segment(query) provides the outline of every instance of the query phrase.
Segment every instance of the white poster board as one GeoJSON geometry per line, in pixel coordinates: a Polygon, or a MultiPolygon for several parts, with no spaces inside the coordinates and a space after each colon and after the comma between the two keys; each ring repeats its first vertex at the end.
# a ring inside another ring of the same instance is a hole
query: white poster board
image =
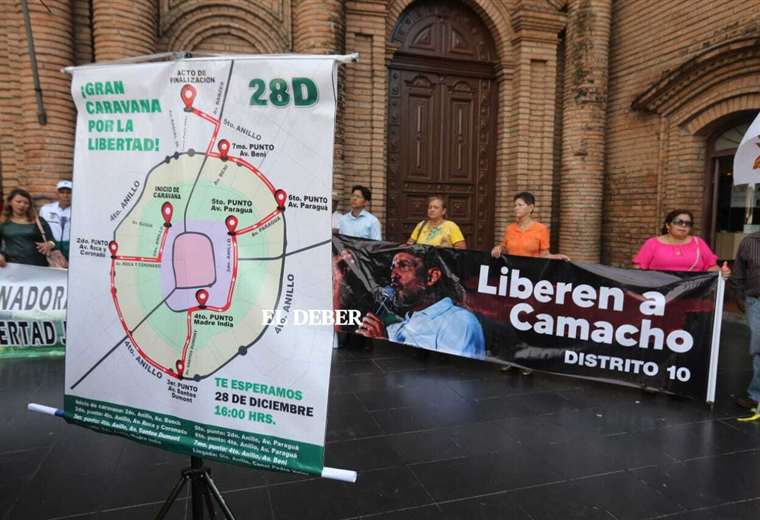
{"type": "Polygon", "coordinates": [[[293,325],[290,318],[297,310],[332,309],[331,290],[330,206],[336,89],[335,56],[243,56],[143,64],[90,66],[73,69],[72,93],[78,110],[75,153],[65,401],[66,420],[175,451],[243,465],[317,474],[322,473],[332,336],[331,325],[293,325]],[[275,324],[270,318],[272,309],[281,311],[275,324]]]}
{"type": "Polygon", "coordinates": [[[755,184],[760,183],[760,114],[758,114],[746,132],[742,139],[734,157],[733,172],[733,181],[735,186],[747,184],[755,184]]]}

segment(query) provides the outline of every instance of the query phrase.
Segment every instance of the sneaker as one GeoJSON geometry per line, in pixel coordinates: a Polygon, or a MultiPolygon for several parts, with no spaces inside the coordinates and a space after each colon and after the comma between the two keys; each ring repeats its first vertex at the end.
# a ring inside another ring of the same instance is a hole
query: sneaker
{"type": "Polygon", "coordinates": [[[758,406],[758,402],[748,397],[736,396],[734,398],[735,404],[742,408],[750,410],[756,410],[758,406]]]}
{"type": "Polygon", "coordinates": [[[738,422],[746,423],[751,422],[760,421],[760,406],[756,406],[750,410],[752,414],[751,416],[737,418],[738,422]]]}

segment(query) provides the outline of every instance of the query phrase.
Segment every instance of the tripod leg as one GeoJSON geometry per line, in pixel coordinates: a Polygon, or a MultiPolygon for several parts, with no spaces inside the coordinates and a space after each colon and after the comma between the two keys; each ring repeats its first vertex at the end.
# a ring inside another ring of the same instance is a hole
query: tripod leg
{"type": "Polygon", "coordinates": [[[222,495],[216,486],[210,474],[208,472],[203,475],[205,476],[207,489],[210,490],[223,512],[226,520],[236,520],[234,516],[228,507],[222,495]]]}
{"type": "Polygon", "coordinates": [[[183,474],[179,479],[175,485],[175,486],[159,512],[154,520],[161,520],[165,518],[180,492],[189,478],[189,475],[183,474]]]}
{"type": "Polygon", "coordinates": [[[215,520],[216,518],[212,497],[209,490],[207,482],[204,479],[203,486],[203,493],[210,520],[215,520]]]}

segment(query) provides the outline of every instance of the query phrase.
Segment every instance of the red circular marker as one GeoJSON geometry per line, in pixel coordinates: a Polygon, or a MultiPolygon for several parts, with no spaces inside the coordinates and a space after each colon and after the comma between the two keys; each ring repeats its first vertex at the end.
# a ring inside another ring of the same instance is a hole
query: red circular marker
{"type": "Polygon", "coordinates": [[[204,289],[199,289],[195,294],[196,299],[198,303],[201,308],[204,308],[208,299],[208,291],[204,289]]]}
{"type": "Polygon", "coordinates": [[[227,160],[228,154],[228,152],[230,145],[229,141],[222,139],[223,140],[219,140],[217,147],[219,151],[220,155],[221,160],[227,160]]]}
{"type": "Polygon", "coordinates": [[[176,371],[180,378],[183,374],[184,370],[184,364],[182,360],[177,360],[175,364],[176,371]]]}
{"type": "Polygon", "coordinates": [[[167,225],[170,225],[173,214],[173,206],[169,201],[164,202],[161,208],[161,213],[167,225]]]}
{"type": "Polygon", "coordinates": [[[274,192],[275,198],[279,209],[280,208],[281,209],[285,207],[285,203],[287,199],[287,194],[284,190],[280,189],[279,189],[274,192]]]}
{"type": "Polygon", "coordinates": [[[185,106],[185,111],[190,111],[197,93],[196,89],[190,84],[187,84],[182,87],[181,92],[181,98],[185,106]]]}
{"type": "Polygon", "coordinates": [[[239,222],[237,217],[233,215],[229,215],[225,220],[225,224],[230,234],[234,234],[239,222]]]}
{"type": "Polygon", "coordinates": [[[108,247],[111,253],[112,257],[116,257],[115,256],[118,250],[118,244],[117,242],[113,240],[109,242],[108,247]]]}

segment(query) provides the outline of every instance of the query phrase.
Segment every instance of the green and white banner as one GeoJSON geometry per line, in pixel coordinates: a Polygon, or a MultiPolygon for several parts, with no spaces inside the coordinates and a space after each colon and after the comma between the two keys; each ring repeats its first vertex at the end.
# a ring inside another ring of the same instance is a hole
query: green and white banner
{"type": "Polygon", "coordinates": [[[30,357],[54,355],[62,356],[66,338],[67,270],[8,263],[5,268],[0,269],[0,357],[30,357]]]}
{"type": "Polygon", "coordinates": [[[75,152],[65,409],[66,420],[179,452],[268,469],[320,474],[323,468],[326,414],[333,331],[329,324],[298,326],[272,319],[300,310],[332,309],[331,286],[330,206],[336,89],[335,56],[237,56],[145,64],[90,66],[73,69],[72,93],[78,110],[75,152]]]}

